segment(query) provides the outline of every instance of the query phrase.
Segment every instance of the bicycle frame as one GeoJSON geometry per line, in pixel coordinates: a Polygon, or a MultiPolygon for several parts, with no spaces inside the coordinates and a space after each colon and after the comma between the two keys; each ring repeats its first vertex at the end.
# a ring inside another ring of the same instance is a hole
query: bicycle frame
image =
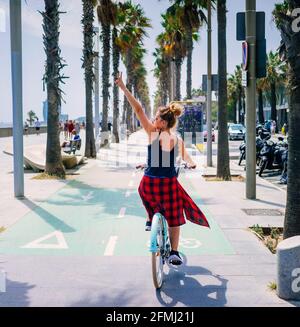
{"type": "Polygon", "coordinates": [[[159,214],[161,213],[156,213],[154,216],[152,221],[151,234],[150,246],[149,251],[153,253],[156,253],[159,249],[158,250],[157,239],[157,234],[159,230],[161,223],[162,225],[163,245],[166,246],[169,241],[168,233],[168,229],[166,220],[163,215],[159,214]]]}

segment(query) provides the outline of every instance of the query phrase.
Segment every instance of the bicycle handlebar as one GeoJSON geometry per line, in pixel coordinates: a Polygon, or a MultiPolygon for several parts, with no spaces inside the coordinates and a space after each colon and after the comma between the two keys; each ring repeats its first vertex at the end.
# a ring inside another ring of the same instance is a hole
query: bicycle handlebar
{"type": "MultiPolygon", "coordinates": [[[[187,163],[185,162],[181,164],[174,167],[177,169],[183,168],[184,169],[193,169],[196,167],[189,167],[187,163]]],[[[147,168],[147,165],[145,164],[140,164],[136,166],[136,169],[139,170],[145,170],[143,169],[147,168]]]]}

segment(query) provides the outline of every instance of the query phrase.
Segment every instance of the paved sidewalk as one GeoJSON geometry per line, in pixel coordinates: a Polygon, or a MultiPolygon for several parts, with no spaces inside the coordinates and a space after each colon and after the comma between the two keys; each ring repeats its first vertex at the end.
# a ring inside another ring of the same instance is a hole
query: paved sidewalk
{"type": "MultiPolygon", "coordinates": [[[[143,173],[136,173],[134,167],[137,162],[145,162],[147,137],[142,130],[130,136],[128,144],[112,144],[109,149],[101,149],[97,160],[89,160],[88,164],[79,170],[79,175],[67,182],[34,180],[27,173],[25,178],[27,199],[22,201],[13,199],[12,174],[7,174],[11,170],[12,158],[6,157],[0,171],[0,178],[4,177],[7,188],[0,190],[0,196],[6,200],[0,218],[0,225],[8,228],[0,236],[0,267],[7,272],[7,293],[0,293],[0,306],[156,306],[160,307],[187,306],[299,306],[300,304],[281,300],[266,285],[276,279],[276,258],[247,228],[257,223],[264,226],[283,226],[283,216],[248,216],[240,209],[277,209],[285,211],[285,193],[264,180],[258,180],[258,200],[252,201],[244,199],[244,182],[206,182],[202,175],[209,171],[204,167],[205,157],[193,149],[188,149],[198,163],[199,170],[183,172],[180,178],[180,182],[206,214],[212,226],[210,230],[188,223],[182,227],[181,248],[187,259],[187,265],[176,271],[167,271],[166,282],[158,293],[152,286],[150,260],[147,248],[149,233],[144,232],[145,211],[136,191],[143,173]]],[[[3,145],[0,141],[0,151],[3,145]]]]}

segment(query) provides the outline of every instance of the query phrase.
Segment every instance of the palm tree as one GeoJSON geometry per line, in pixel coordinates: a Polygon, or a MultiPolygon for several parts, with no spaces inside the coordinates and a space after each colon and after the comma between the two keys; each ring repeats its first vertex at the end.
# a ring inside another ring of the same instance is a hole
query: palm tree
{"type": "Polygon", "coordinates": [[[265,78],[265,85],[269,88],[270,92],[271,117],[271,121],[272,120],[276,122],[276,129],[277,127],[277,90],[278,84],[282,83],[282,82],[285,78],[285,73],[284,68],[279,56],[279,53],[270,51],[268,55],[267,62],[267,75],[265,78]]]}
{"type": "Polygon", "coordinates": [[[235,124],[236,122],[237,124],[237,117],[236,112],[238,99],[237,94],[236,82],[234,76],[235,75],[230,75],[229,79],[228,77],[227,88],[228,98],[229,104],[229,108],[232,108],[232,117],[231,117],[235,124]]]}
{"type": "Polygon", "coordinates": [[[32,111],[30,111],[27,113],[28,117],[27,121],[28,121],[30,126],[32,126],[33,122],[37,116],[36,116],[35,112],[31,110],[32,111]]]}
{"type": "Polygon", "coordinates": [[[93,104],[92,99],[93,85],[95,77],[93,70],[94,64],[95,53],[93,49],[93,44],[94,30],[93,26],[94,20],[94,8],[97,2],[96,0],[82,0],[83,10],[83,16],[81,22],[83,26],[84,39],[83,56],[83,63],[82,67],[84,68],[85,80],[86,106],[86,135],[85,156],[88,158],[96,158],[97,154],[96,155],[95,139],[94,135],[93,112],[93,104]]]}
{"type": "MultiPolygon", "coordinates": [[[[122,5],[123,16],[124,18],[120,27],[120,32],[116,42],[121,50],[122,56],[123,61],[126,67],[127,73],[127,78],[126,85],[129,91],[132,92],[133,84],[133,49],[138,45],[142,43],[143,37],[147,35],[146,30],[147,27],[151,27],[149,19],[146,17],[144,12],[140,5],[136,5],[131,2],[132,1],[128,1],[122,5]]],[[[126,114],[126,123],[130,131],[133,131],[132,118],[132,109],[128,102],[124,96],[124,103],[123,116],[125,119],[125,112],[126,114]]]]}
{"type": "Polygon", "coordinates": [[[45,172],[51,175],[55,175],[65,179],[65,170],[62,161],[60,142],[59,119],[59,108],[61,104],[62,96],[62,91],[60,87],[60,83],[64,83],[63,79],[66,78],[61,74],[61,70],[66,66],[63,62],[59,45],[59,5],[58,0],[45,0],[45,11],[41,13],[43,18],[43,26],[44,34],[43,38],[44,42],[44,48],[47,58],[44,78],[43,79],[47,89],[48,112],[47,125],[47,134],[46,161],[45,172]]]}
{"type": "Polygon", "coordinates": [[[206,21],[206,17],[202,9],[207,8],[207,0],[171,0],[174,4],[168,8],[167,12],[172,15],[177,16],[179,20],[182,27],[184,28],[186,36],[187,65],[186,97],[191,100],[192,94],[192,61],[193,45],[194,41],[198,41],[199,37],[198,32],[204,21],[206,21]]]}
{"type": "MultiPolygon", "coordinates": [[[[113,74],[113,81],[116,81],[119,71],[119,67],[121,54],[121,50],[117,42],[118,37],[119,33],[118,29],[122,22],[124,22],[124,17],[125,19],[124,13],[122,10],[122,4],[120,3],[117,5],[115,5],[115,20],[111,23],[113,23],[112,38],[112,52],[113,74]]],[[[119,117],[120,113],[119,106],[119,87],[113,82],[113,133],[116,143],[119,143],[119,117]]]]}
{"type": "Polygon", "coordinates": [[[245,94],[244,90],[242,86],[242,69],[241,65],[237,65],[235,71],[234,70],[233,80],[235,84],[237,96],[238,112],[238,122],[240,123],[244,123],[244,117],[243,115],[245,108],[244,104],[245,94]]]}
{"type": "Polygon", "coordinates": [[[284,60],[288,63],[288,76],[290,96],[289,115],[289,145],[288,168],[287,202],[284,226],[284,238],[288,238],[296,235],[300,235],[300,205],[299,200],[300,178],[300,127],[300,104],[300,59],[299,55],[300,51],[300,33],[296,33],[292,28],[293,26],[291,22],[294,20],[293,14],[293,10],[300,7],[300,0],[286,0],[281,4],[277,4],[273,14],[277,27],[280,28],[282,41],[280,51],[280,58],[284,60]]]}
{"type": "Polygon", "coordinates": [[[168,101],[169,95],[169,70],[170,62],[168,58],[164,53],[164,50],[161,48],[156,48],[154,53],[153,54],[156,60],[155,61],[154,66],[155,64],[154,75],[158,81],[158,87],[161,94],[161,98],[162,102],[160,105],[166,105],[168,101]]]}
{"type": "Polygon", "coordinates": [[[98,19],[101,24],[102,28],[101,38],[103,46],[102,67],[102,95],[103,99],[102,104],[102,123],[101,128],[102,132],[108,131],[108,106],[109,102],[110,74],[110,50],[111,30],[111,26],[116,24],[117,11],[116,6],[111,0],[99,0],[100,3],[97,8],[98,19]]]}
{"type": "Polygon", "coordinates": [[[218,144],[217,167],[217,177],[226,180],[231,180],[230,166],[229,153],[228,132],[227,123],[227,56],[226,49],[227,51],[226,34],[226,0],[218,0],[217,3],[218,29],[218,76],[219,82],[218,121],[218,144]]]}
{"type": "Polygon", "coordinates": [[[179,18],[168,13],[161,15],[163,19],[162,25],[164,28],[164,32],[160,34],[157,41],[164,50],[166,54],[169,58],[175,62],[176,87],[175,98],[176,102],[181,100],[181,70],[182,64],[187,52],[186,43],[186,35],[184,30],[180,23],[179,18]]]}

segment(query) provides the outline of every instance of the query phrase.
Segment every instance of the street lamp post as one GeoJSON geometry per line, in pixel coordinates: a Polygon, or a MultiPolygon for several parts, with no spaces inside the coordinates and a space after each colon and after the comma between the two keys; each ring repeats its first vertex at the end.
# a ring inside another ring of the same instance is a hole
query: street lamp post
{"type": "Polygon", "coordinates": [[[24,198],[24,170],[23,147],[23,112],[22,89],[22,39],[21,16],[21,0],[10,0],[10,22],[11,44],[11,62],[12,84],[13,119],[13,150],[14,158],[13,156],[14,166],[14,194],[16,198],[24,198]]]}
{"type": "Polygon", "coordinates": [[[207,0],[207,14],[208,30],[207,28],[208,36],[207,61],[207,164],[208,168],[213,166],[212,157],[212,116],[211,112],[212,100],[212,46],[211,41],[212,43],[211,36],[212,31],[211,24],[211,0],[207,0]]]}
{"type": "Polygon", "coordinates": [[[94,27],[95,37],[95,45],[94,50],[96,55],[95,56],[95,89],[94,93],[95,101],[94,100],[95,106],[95,139],[97,140],[99,136],[99,120],[100,122],[99,113],[99,64],[99,27],[94,27]]]}
{"type": "Polygon", "coordinates": [[[246,90],[246,145],[247,143],[246,152],[246,199],[256,199],[256,127],[256,57],[256,0],[246,0],[246,41],[248,44],[249,52],[248,75],[248,84],[246,90]]]}

